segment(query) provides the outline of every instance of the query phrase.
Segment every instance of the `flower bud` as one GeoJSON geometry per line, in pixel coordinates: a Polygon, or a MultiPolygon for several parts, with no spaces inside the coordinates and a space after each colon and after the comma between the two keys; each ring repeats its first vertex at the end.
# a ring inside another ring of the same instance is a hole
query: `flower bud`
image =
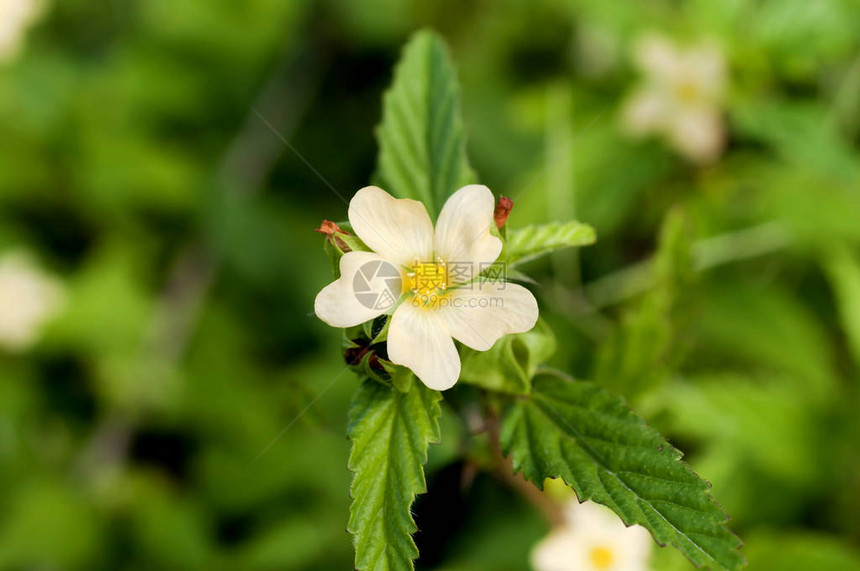
{"type": "Polygon", "coordinates": [[[395,364],[388,360],[385,342],[376,342],[356,332],[357,328],[346,330],[343,348],[343,355],[347,366],[361,377],[370,379],[388,386],[393,386],[398,390],[405,392],[408,388],[412,375],[410,371],[404,367],[395,364]]]}
{"type": "Polygon", "coordinates": [[[342,253],[348,252],[352,250],[342,236],[349,236],[350,234],[341,229],[336,223],[328,220],[323,220],[319,228],[315,229],[315,232],[326,236],[330,243],[342,253]]]}
{"type": "Polygon", "coordinates": [[[496,228],[500,229],[505,225],[508,218],[513,207],[513,202],[510,198],[502,196],[500,197],[494,210],[494,220],[496,228]]]}

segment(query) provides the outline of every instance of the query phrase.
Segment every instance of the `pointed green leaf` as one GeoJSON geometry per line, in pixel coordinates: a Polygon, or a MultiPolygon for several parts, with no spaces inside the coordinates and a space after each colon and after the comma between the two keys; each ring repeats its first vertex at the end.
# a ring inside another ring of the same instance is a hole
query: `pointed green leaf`
{"type": "Polygon", "coordinates": [[[596,238],[594,230],[591,226],[574,221],[567,222],[556,222],[540,225],[534,225],[508,232],[507,242],[501,259],[507,262],[509,268],[519,265],[564,248],[589,245],[594,243],[596,238]]]}
{"type": "Polygon", "coordinates": [[[745,561],[737,549],[742,542],[725,527],[727,516],[708,494],[709,485],[680,460],[681,454],[623,404],[622,400],[591,383],[574,381],[555,373],[544,372],[535,377],[531,398],[518,400],[506,412],[501,437],[503,452],[512,456],[514,468],[539,486],[548,478],[560,477],[575,490],[580,500],[589,499],[610,507],[629,525],[639,524],[647,528],[658,542],[675,546],[695,564],[713,569],[738,569],[745,561]]]}
{"type": "Polygon", "coordinates": [[[365,380],[354,397],[349,414],[348,436],[353,441],[348,468],[355,473],[350,491],[353,499],[348,529],[354,537],[356,553],[356,569],[380,571],[411,570],[418,552],[411,535],[416,529],[410,509],[416,495],[427,491],[423,469],[426,462],[429,443],[439,441],[440,393],[427,388],[416,380],[407,392],[402,392],[371,380],[365,380]]]}
{"type": "Polygon", "coordinates": [[[854,257],[846,246],[833,246],[826,261],[826,267],[837,301],[842,327],[847,338],[848,344],[856,363],[860,368],[860,260],[854,257]]]}
{"type": "Polygon", "coordinates": [[[402,57],[395,70],[393,84],[384,97],[382,121],[377,130],[379,152],[376,179],[380,187],[398,197],[416,199],[424,203],[432,217],[436,216],[449,195],[462,186],[476,180],[466,157],[464,132],[459,99],[459,89],[454,68],[443,40],[433,32],[421,31],[414,35],[404,49],[402,57]]]}
{"type": "Polygon", "coordinates": [[[694,277],[692,246],[694,239],[689,218],[680,210],[674,209],[665,217],[660,234],[660,245],[654,261],[649,267],[654,287],[624,315],[621,323],[601,345],[598,351],[593,379],[598,384],[631,399],[665,381],[672,374],[682,343],[674,343],[681,318],[679,309],[681,294],[694,277]]]}

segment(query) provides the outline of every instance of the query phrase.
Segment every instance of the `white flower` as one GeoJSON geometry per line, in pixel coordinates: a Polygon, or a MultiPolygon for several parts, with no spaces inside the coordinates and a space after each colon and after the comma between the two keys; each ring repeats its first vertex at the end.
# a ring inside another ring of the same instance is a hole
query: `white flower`
{"type": "Polygon", "coordinates": [[[626,102],[623,112],[624,126],[631,135],[638,136],[654,133],[661,134],[680,152],[693,161],[705,163],[719,157],[725,143],[725,128],[721,113],[721,106],[727,81],[724,61],[721,51],[713,44],[703,43],[686,50],[679,49],[665,38],[649,34],[635,44],[635,62],[645,75],[645,80],[626,102]]]}
{"type": "Polygon", "coordinates": [[[63,303],[63,290],[57,282],[38,268],[26,254],[19,252],[5,254],[0,260],[0,346],[11,351],[21,351],[30,347],[37,339],[42,325],[57,313],[63,303]]]}
{"type": "Polygon", "coordinates": [[[528,290],[518,285],[500,281],[472,281],[498,258],[502,248],[502,240],[492,235],[494,204],[493,194],[486,186],[470,185],[460,189],[449,198],[439,215],[435,229],[423,204],[410,199],[396,199],[377,187],[365,187],[356,193],[349,204],[349,220],[355,232],[374,252],[347,252],[340,260],[341,277],[320,292],[315,300],[315,312],[324,322],[336,327],[350,327],[365,322],[393,309],[387,340],[388,357],[392,362],[408,367],[430,388],[444,390],[454,385],[459,377],[461,363],[453,338],[476,350],[488,350],[503,335],[527,331],[535,325],[538,315],[537,301],[528,290]]]}
{"type": "Polygon", "coordinates": [[[609,509],[589,501],[579,504],[574,499],[565,512],[565,524],[555,530],[534,548],[531,559],[533,568],[537,571],[646,571],[652,546],[650,534],[643,527],[635,525],[628,527],[609,509]]]}
{"type": "Polygon", "coordinates": [[[45,2],[41,0],[0,0],[0,61],[13,60],[21,48],[27,30],[38,18],[42,14],[45,2]]]}

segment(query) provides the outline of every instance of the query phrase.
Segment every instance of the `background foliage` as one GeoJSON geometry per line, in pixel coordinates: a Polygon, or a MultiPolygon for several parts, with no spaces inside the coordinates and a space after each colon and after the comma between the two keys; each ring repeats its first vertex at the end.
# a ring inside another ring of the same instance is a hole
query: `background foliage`
{"type": "MultiPolygon", "coordinates": [[[[313,295],[331,279],[320,237],[311,231],[322,218],[343,218],[348,197],[373,177],[382,97],[405,39],[419,26],[432,26],[446,38],[459,71],[468,158],[479,180],[515,200],[511,228],[574,217],[596,228],[597,245],[518,267],[536,279],[543,317],[554,327],[558,348],[551,364],[625,397],[708,480],[744,543],[751,569],[860,569],[860,454],[856,416],[860,370],[860,8],[848,0],[799,0],[608,3],[596,0],[473,2],[316,2],[156,0],[103,4],[58,0],[29,34],[21,58],[0,66],[0,253],[25,247],[66,284],[67,305],[34,349],[0,353],[0,568],[350,569],[348,403],[359,386],[338,355],[340,336],[312,316],[313,295]],[[659,140],[629,141],[619,128],[621,103],[640,78],[631,63],[632,44],[646,30],[657,30],[683,43],[710,36],[722,46],[732,75],[725,115],[730,135],[726,153],[713,165],[693,166],[659,140]]],[[[442,405],[441,443],[429,446],[428,491],[414,506],[421,569],[525,569],[529,549],[548,529],[540,514],[490,473],[462,482],[481,458],[458,459],[469,424],[442,405]]],[[[691,568],[679,554],[659,549],[655,569],[691,568]]]]}

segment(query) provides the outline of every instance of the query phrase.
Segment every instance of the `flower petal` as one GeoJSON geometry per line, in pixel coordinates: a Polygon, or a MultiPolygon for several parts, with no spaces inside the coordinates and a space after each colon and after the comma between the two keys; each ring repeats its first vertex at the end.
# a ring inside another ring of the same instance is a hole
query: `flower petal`
{"type": "Polygon", "coordinates": [[[62,310],[65,302],[65,290],[57,279],[44,272],[32,257],[26,251],[14,251],[0,257],[0,346],[10,351],[19,352],[29,348],[37,342],[43,326],[62,310]]]}
{"type": "Polygon", "coordinates": [[[593,568],[588,559],[584,543],[574,531],[568,527],[563,526],[555,529],[552,533],[539,542],[533,549],[530,557],[532,568],[536,571],[569,571],[573,569],[582,570],[593,568]]]}
{"type": "Polygon", "coordinates": [[[726,75],[725,62],[722,52],[718,45],[710,42],[703,42],[688,51],[683,57],[683,74],[687,82],[694,82],[701,91],[704,97],[714,101],[718,100],[722,97],[727,79],[726,75]]]}
{"type": "Polygon", "coordinates": [[[437,390],[445,390],[452,387],[459,378],[461,365],[459,355],[452,339],[439,317],[439,312],[432,309],[416,307],[408,299],[394,313],[391,320],[388,336],[388,356],[392,362],[408,367],[429,388],[437,390]]]}
{"type": "Polygon", "coordinates": [[[393,263],[409,267],[417,261],[431,261],[433,257],[433,225],[423,204],[417,201],[408,199],[396,199],[379,187],[369,186],[359,190],[350,201],[348,216],[351,224],[356,233],[372,250],[393,263]]]}
{"type": "Polygon", "coordinates": [[[677,48],[665,37],[655,33],[647,33],[639,38],[634,44],[634,62],[655,81],[671,79],[677,72],[680,66],[680,59],[677,48]]]}
{"type": "Polygon", "coordinates": [[[490,349],[497,340],[507,334],[524,332],[533,328],[538,318],[538,306],[535,298],[529,290],[517,284],[501,282],[476,282],[450,291],[440,304],[438,312],[452,337],[473,349],[483,351],[490,349]]]}
{"type": "MultiPolygon", "coordinates": [[[[350,327],[363,323],[384,313],[393,305],[393,301],[389,303],[379,295],[389,282],[385,282],[386,270],[390,273],[399,271],[394,265],[372,252],[356,252],[345,253],[340,260],[341,277],[324,288],[315,298],[315,313],[321,320],[334,327],[350,327]],[[381,278],[373,282],[374,277],[381,278]]],[[[401,291],[390,291],[395,302],[402,293],[402,284],[392,277],[393,282],[391,287],[401,291]]]]}
{"type": "Polygon", "coordinates": [[[448,280],[453,284],[465,282],[476,276],[484,269],[498,258],[502,248],[502,241],[490,233],[494,223],[495,200],[491,191],[484,185],[468,185],[455,192],[445,203],[437,221],[435,237],[435,253],[449,264],[462,264],[471,266],[471,272],[452,272],[448,280]]]}
{"type": "Polygon", "coordinates": [[[666,94],[664,90],[651,87],[640,88],[634,92],[624,105],[622,113],[623,126],[630,135],[637,136],[652,132],[661,128],[672,118],[672,103],[666,94]]]}
{"type": "Polygon", "coordinates": [[[722,119],[718,110],[708,106],[696,106],[679,110],[671,122],[669,137],[676,148],[690,159],[703,164],[711,162],[717,158],[722,151],[725,141],[725,132],[722,119]]]}

